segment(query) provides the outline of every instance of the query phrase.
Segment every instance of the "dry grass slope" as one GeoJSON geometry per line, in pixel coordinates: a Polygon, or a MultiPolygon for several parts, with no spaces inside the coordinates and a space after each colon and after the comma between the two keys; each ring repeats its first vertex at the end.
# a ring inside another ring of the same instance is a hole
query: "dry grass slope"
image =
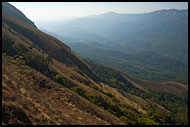
{"type": "Polygon", "coordinates": [[[54,82],[41,73],[27,66],[21,67],[24,69],[30,70],[30,73],[24,74],[19,71],[20,67],[10,63],[8,58],[5,56],[3,56],[3,66],[2,85],[2,89],[3,111],[5,112],[3,117],[7,119],[2,122],[8,124],[32,124],[36,125],[51,124],[59,124],[63,125],[67,124],[90,124],[88,125],[95,124],[93,125],[101,124],[99,125],[108,124],[124,124],[118,119],[114,116],[107,112],[99,108],[95,105],[86,100],[70,90],[61,86],[61,85],[54,82]],[[16,115],[8,113],[12,111],[15,112],[19,112],[26,115],[27,121],[21,118],[13,117],[16,115]],[[17,103],[11,107],[9,103],[17,103]]]}

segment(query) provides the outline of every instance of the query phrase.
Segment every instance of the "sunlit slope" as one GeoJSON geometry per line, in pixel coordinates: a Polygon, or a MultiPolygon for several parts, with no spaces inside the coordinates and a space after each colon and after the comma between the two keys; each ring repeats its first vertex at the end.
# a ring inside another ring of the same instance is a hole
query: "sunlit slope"
{"type": "MultiPolygon", "coordinates": [[[[39,67],[37,67],[38,65],[34,63],[30,64],[30,67],[25,64],[24,54],[32,54],[34,55],[39,54],[42,56],[49,56],[44,49],[51,51],[54,47],[55,49],[59,48],[65,51],[63,52],[61,58],[65,60],[62,63],[62,67],[67,68],[67,72],[64,72],[66,77],[70,76],[72,72],[81,69],[77,66],[77,62],[83,66],[87,66],[81,61],[72,53],[68,47],[54,38],[35,29],[3,13],[3,27],[2,25],[3,32],[2,36],[3,42],[3,52],[8,53],[3,57],[3,110],[5,119],[3,119],[3,124],[125,124],[119,120],[119,119],[107,112],[99,108],[95,105],[85,99],[74,93],[70,90],[61,85],[54,81],[52,76],[51,78],[51,73],[46,73],[45,71],[52,66],[46,66],[47,68],[39,67]],[[17,116],[21,115],[19,113],[25,114],[26,119],[17,116]],[[26,33],[30,33],[30,37],[25,36],[26,33]],[[15,112],[15,114],[10,114],[11,110],[15,112]],[[35,44],[34,42],[31,38],[35,38],[35,44]],[[40,35],[44,35],[46,37],[41,37],[40,35]],[[80,106],[77,108],[73,105],[80,106]],[[48,44],[51,45],[48,49],[48,44]],[[83,101],[80,102],[80,97],[83,101]],[[26,102],[29,105],[25,106],[26,102]],[[47,38],[44,41],[43,38],[47,38]],[[34,114],[40,114],[37,116],[34,114]],[[15,56],[16,58],[11,57],[15,56]]],[[[76,81],[72,84],[75,86],[80,81],[76,81]]],[[[53,57],[52,62],[55,67],[57,65],[53,63],[53,57]]],[[[72,83],[73,82],[68,79],[68,82],[72,83]]]]}
{"type": "MultiPolygon", "coordinates": [[[[177,115],[171,115],[174,111],[171,105],[175,107],[175,103],[170,101],[170,98],[177,100],[178,109],[182,109],[180,105],[187,106],[186,100],[172,92],[169,93],[165,92],[169,89],[173,88],[173,86],[165,88],[166,90],[159,93],[162,89],[156,91],[150,90],[148,91],[143,84],[145,82],[128,76],[114,69],[83,60],[72,52],[69,47],[55,38],[44,33],[20,20],[9,15],[3,12],[2,15],[2,61],[2,107],[3,117],[2,124],[35,124],[33,125],[40,124],[40,125],[49,124],[73,125],[78,124],[101,125],[108,125],[106,124],[117,125],[124,124],[143,125],[174,124],[169,121],[164,121],[167,113],[169,118],[172,118],[175,125],[180,120],[182,124],[186,124],[186,114],[179,117],[181,112],[177,111],[177,115]],[[164,113],[162,114],[157,114],[156,111],[164,113]],[[165,96],[162,97],[158,96],[161,94],[165,96]]],[[[178,93],[183,93],[184,89],[180,88],[185,86],[180,84],[178,93]]],[[[148,82],[154,85],[155,83],[148,82]]]]}

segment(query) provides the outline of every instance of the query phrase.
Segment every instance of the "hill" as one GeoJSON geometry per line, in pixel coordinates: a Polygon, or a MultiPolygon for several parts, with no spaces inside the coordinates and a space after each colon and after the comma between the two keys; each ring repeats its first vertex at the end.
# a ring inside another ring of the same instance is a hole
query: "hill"
{"type": "Polygon", "coordinates": [[[19,10],[15,8],[15,7],[8,3],[4,2],[2,2],[2,9],[6,14],[11,15],[11,16],[20,20],[36,28],[37,28],[34,23],[35,22],[33,22],[29,19],[19,10]]]}
{"type": "Polygon", "coordinates": [[[64,41],[68,45],[81,57],[95,62],[114,67],[122,71],[141,79],[145,80],[168,81],[173,80],[187,84],[188,55],[188,39],[187,32],[188,21],[187,10],[182,10],[171,9],[167,10],[160,10],[149,13],[135,14],[120,14],[111,12],[103,14],[84,17],[73,20],[68,22],[64,24],[60,24],[58,28],[54,28],[53,32],[58,34],[60,40],[64,41]],[[149,66],[152,61],[156,62],[160,61],[158,66],[154,65],[149,66]],[[117,52],[117,57],[113,56],[113,52],[117,52]],[[170,63],[176,64],[171,67],[175,67],[171,69],[170,63]],[[182,71],[175,70],[182,67],[182,71]],[[129,65],[133,69],[129,70],[129,65]],[[150,57],[146,57],[148,53],[150,57]],[[123,57],[123,55],[131,57],[123,57]],[[96,50],[101,51],[96,53],[96,50]],[[147,77],[143,76],[145,73],[147,77]],[[120,58],[118,61],[118,56],[120,58]],[[114,61],[117,61],[115,64],[114,61]],[[104,54],[106,51],[106,55],[104,54]],[[106,62],[111,61],[113,62],[106,62]]]}
{"type": "MultiPolygon", "coordinates": [[[[57,57],[59,61],[63,61],[61,67],[65,68],[70,67],[70,69],[66,70],[67,72],[65,77],[69,78],[70,73],[72,73],[72,69],[78,70],[87,69],[81,72],[88,72],[88,66],[74,54],[70,50],[66,45],[54,38],[25,23],[10,16],[3,12],[2,25],[3,32],[2,36],[3,48],[3,53],[7,53],[3,57],[3,89],[3,103],[2,107],[3,115],[3,124],[72,124],[123,124],[123,122],[109,113],[99,108],[95,105],[83,98],[81,102],[79,101],[81,97],[70,90],[69,90],[58,83],[52,78],[57,75],[59,76],[57,72],[49,67],[49,63],[51,60],[61,63],[54,59],[54,57],[57,57]],[[59,101],[62,97],[62,102],[59,101]],[[56,48],[57,53],[54,52],[56,48]],[[49,115],[53,113],[55,115],[49,115]],[[40,116],[36,116],[37,113],[40,116]],[[14,112],[13,114],[10,112],[14,112]]],[[[70,87],[74,87],[77,83],[71,84],[70,87]]],[[[70,79],[69,83],[77,82],[75,81],[70,79]]]]}
{"type": "MultiPolygon", "coordinates": [[[[2,14],[2,119],[2,124],[5,125],[32,125],[76,125],[80,124],[97,125],[121,125],[125,124],[130,125],[156,125],[160,124],[163,125],[168,124],[172,125],[181,124],[187,124],[187,109],[188,105],[187,96],[188,89],[183,84],[175,83],[169,87],[165,87],[163,92],[162,89],[150,87],[147,89],[143,85],[143,81],[133,78],[114,69],[83,60],[74,53],[67,45],[55,38],[42,32],[36,28],[24,22],[17,17],[15,18],[3,11],[2,14]],[[167,90],[172,88],[172,91],[167,90]]],[[[150,85],[155,85],[156,83],[150,81],[150,85]]]]}
{"type": "MultiPolygon", "coordinates": [[[[74,38],[79,35],[72,34],[75,33],[81,33],[80,39],[86,40],[89,37],[85,34],[83,37],[82,33],[87,33],[99,36],[105,38],[110,41],[108,45],[113,45],[113,49],[125,52],[148,51],[152,51],[161,55],[168,56],[175,58],[187,63],[187,32],[188,14],[187,10],[182,10],[171,9],[167,10],[160,10],[153,12],[149,13],[135,14],[129,14],[107,13],[103,14],[84,17],[73,20],[63,24],[63,25],[60,24],[53,32],[60,35],[74,38]]],[[[105,42],[98,40],[90,39],[100,43],[104,43],[105,42]]]]}
{"type": "Polygon", "coordinates": [[[76,52],[76,54],[85,59],[93,61],[93,62],[116,68],[119,70],[139,79],[146,80],[152,80],[160,82],[167,81],[174,81],[181,82],[187,84],[188,78],[187,72],[188,73],[187,69],[187,65],[180,61],[172,58],[170,57],[160,55],[151,51],[144,51],[136,53],[130,54],[115,50],[105,49],[104,47],[100,47],[89,44],[82,42],[75,42],[77,43],[72,43],[68,44],[71,48],[72,50],[76,52]]]}

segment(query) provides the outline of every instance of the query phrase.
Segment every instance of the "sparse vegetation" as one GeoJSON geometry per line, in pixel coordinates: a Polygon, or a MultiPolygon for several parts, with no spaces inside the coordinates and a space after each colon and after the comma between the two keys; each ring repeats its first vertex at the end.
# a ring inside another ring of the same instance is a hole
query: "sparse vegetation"
{"type": "Polygon", "coordinates": [[[98,90],[98,87],[92,84],[88,87],[94,88],[92,89],[98,90]]]}
{"type": "Polygon", "coordinates": [[[30,74],[31,72],[31,70],[25,69],[19,69],[19,73],[20,72],[24,74],[30,74]]]}
{"type": "MultiPolygon", "coordinates": [[[[129,78],[113,68],[96,64],[90,61],[85,62],[79,58],[65,45],[56,39],[49,36],[30,26],[19,21],[19,18],[13,18],[9,15],[3,13],[2,28],[3,28],[2,41],[3,70],[2,83],[3,102],[2,107],[3,116],[2,123],[5,124],[56,124],[85,124],[85,122],[92,124],[97,123],[102,124],[123,124],[123,122],[129,125],[188,125],[188,96],[184,94],[180,96],[162,91],[150,89],[142,89],[134,84],[135,79],[129,78]],[[146,111],[145,113],[138,111],[139,107],[146,111]],[[129,103],[124,101],[128,99],[129,103]]],[[[118,68],[127,70],[128,68],[134,74],[144,78],[147,73],[150,75],[145,78],[151,79],[155,79],[155,77],[151,75],[159,74],[157,80],[159,81],[178,78],[183,80],[184,73],[183,77],[178,76],[177,72],[184,72],[185,67],[177,60],[171,59],[164,57],[158,57],[158,55],[146,53],[133,55],[134,59],[127,55],[127,61],[128,58],[134,61],[124,67],[126,63],[126,56],[121,54],[119,56],[115,61],[114,55],[117,56],[117,52],[113,52],[111,57],[107,58],[104,62],[110,62],[116,66],[119,64],[118,68]],[[167,76],[152,68],[153,64],[159,70],[166,70],[167,76]],[[143,67],[138,64],[136,63],[142,63],[143,67]],[[171,63],[176,66],[170,66],[171,63]],[[147,56],[149,60],[145,59],[147,56]]],[[[101,60],[107,56],[104,51],[99,53],[103,55],[103,57],[97,60],[101,60]]],[[[28,19],[23,20],[27,21],[28,19]]]]}
{"type": "MultiPolygon", "coordinates": [[[[146,92],[135,87],[129,82],[121,76],[118,76],[119,74],[111,68],[106,67],[90,62],[88,62],[90,65],[94,73],[100,80],[101,81],[111,86],[112,87],[117,88],[124,91],[140,97],[146,99],[148,99],[161,105],[170,111],[173,115],[166,115],[168,113],[165,111],[160,111],[158,112],[163,112],[163,115],[157,116],[156,120],[154,116],[155,115],[156,115],[158,111],[156,110],[159,110],[155,107],[150,109],[152,110],[151,114],[147,114],[148,116],[146,117],[142,115],[138,117],[137,117],[135,113],[131,112],[129,108],[129,110],[120,110],[120,108],[115,108],[115,110],[110,110],[113,108],[108,109],[108,113],[109,112],[115,115],[122,120],[127,123],[134,124],[141,124],[146,125],[159,124],[163,125],[165,124],[172,125],[170,124],[174,125],[179,124],[178,119],[182,117],[174,115],[175,113],[180,114],[182,113],[183,108],[185,112],[183,112],[183,117],[186,117],[179,123],[187,125],[187,116],[188,112],[186,112],[188,104],[187,95],[186,95],[179,97],[175,95],[168,93],[162,92],[155,90],[147,89],[146,92]],[[164,117],[164,113],[166,116],[168,117],[164,117]],[[123,115],[125,117],[120,117],[123,115]],[[168,119],[172,119],[173,120],[168,120],[168,119]],[[130,116],[135,116],[133,117],[130,116]]],[[[119,99],[118,101],[115,97],[112,97],[113,102],[118,103],[119,103],[119,99]]],[[[103,93],[109,96],[113,96],[112,95],[108,93],[103,93]]],[[[149,110],[149,109],[150,108],[146,109],[149,110]]]]}
{"type": "Polygon", "coordinates": [[[109,92],[105,92],[103,93],[112,98],[115,96],[109,92]]]}
{"type": "Polygon", "coordinates": [[[68,88],[71,88],[76,86],[76,85],[70,82],[64,78],[62,77],[58,74],[54,76],[55,77],[51,79],[53,79],[64,86],[68,88]]]}
{"type": "Polygon", "coordinates": [[[75,92],[81,96],[87,98],[85,94],[85,93],[84,89],[83,91],[81,87],[77,86],[78,87],[71,87],[71,90],[75,92]]]}

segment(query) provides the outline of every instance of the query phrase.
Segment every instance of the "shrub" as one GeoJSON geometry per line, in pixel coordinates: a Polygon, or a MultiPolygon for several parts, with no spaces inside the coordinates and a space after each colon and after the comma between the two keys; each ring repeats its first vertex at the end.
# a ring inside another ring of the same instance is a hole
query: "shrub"
{"type": "Polygon", "coordinates": [[[24,65],[25,63],[26,62],[20,59],[21,58],[17,58],[9,61],[13,64],[20,65],[24,65]]]}
{"type": "Polygon", "coordinates": [[[124,116],[121,116],[120,119],[128,125],[136,125],[136,122],[131,120],[128,118],[124,116]]]}
{"type": "Polygon", "coordinates": [[[115,97],[112,97],[112,101],[116,103],[117,103],[121,102],[115,97]]]}
{"type": "Polygon", "coordinates": [[[60,75],[58,73],[55,77],[55,80],[60,83],[62,83],[62,79],[60,75]]]}
{"type": "Polygon", "coordinates": [[[109,92],[108,92],[103,93],[112,98],[115,96],[109,92]]]}
{"type": "Polygon", "coordinates": [[[146,118],[142,117],[144,118],[139,118],[138,120],[138,124],[141,125],[160,125],[154,121],[150,119],[146,118]]]}
{"type": "Polygon", "coordinates": [[[98,87],[92,84],[91,83],[90,87],[96,90],[98,90],[98,87]]]}
{"type": "Polygon", "coordinates": [[[85,94],[88,100],[89,100],[93,103],[99,106],[101,106],[105,108],[103,109],[108,109],[109,105],[110,105],[109,102],[107,102],[103,97],[102,99],[101,95],[99,95],[92,93],[88,93],[86,92],[85,94]]]}
{"type": "Polygon", "coordinates": [[[34,55],[30,53],[26,53],[25,55],[24,53],[24,59],[26,64],[37,70],[41,72],[44,72],[48,70],[49,68],[48,69],[49,62],[51,59],[49,57],[40,55],[38,54],[34,54],[34,55]]]}
{"type": "Polygon", "coordinates": [[[82,88],[78,86],[76,87],[71,87],[71,90],[75,92],[84,97],[86,97],[85,93],[82,89],[82,88]]]}
{"type": "Polygon", "coordinates": [[[24,69],[19,69],[19,73],[20,72],[24,74],[30,74],[32,72],[30,70],[24,69]]]}

